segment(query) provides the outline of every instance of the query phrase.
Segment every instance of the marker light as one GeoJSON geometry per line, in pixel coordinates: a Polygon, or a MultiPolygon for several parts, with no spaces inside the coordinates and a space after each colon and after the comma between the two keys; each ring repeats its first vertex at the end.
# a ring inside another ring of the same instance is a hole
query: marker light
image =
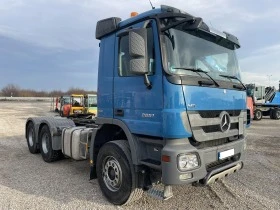
{"type": "Polygon", "coordinates": [[[162,161],[165,162],[170,162],[170,156],[164,155],[162,155],[162,161]]]}
{"type": "Polygon", "coordinates": [[[134,17],[138,15],[138,13],[136,12],[131,12],[131,17],[134,17]]]}

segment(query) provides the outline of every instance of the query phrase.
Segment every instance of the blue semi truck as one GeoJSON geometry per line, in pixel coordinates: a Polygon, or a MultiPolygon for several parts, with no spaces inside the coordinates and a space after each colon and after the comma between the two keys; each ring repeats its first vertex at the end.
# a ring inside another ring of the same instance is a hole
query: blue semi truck
{"type": "Polygon", "coordinates": [[[246,129],[250,122],[250,114],[246,107],[246,90],[240,79],[240,72],[235,52],[240,46],[237,38],[231,34],[211,29],[201,18],[193,16],[173,7],[161,6],[161,8],[151,10],[125,20],[115,17],[98,21],[96,28],[96,37],[100,42],[100,49],[98,73],[98,116],[95,120],[83,119],[71,119],[59,117],[32,117],[26,121],[26,137],[28,146],[31,153],[41,152],[44,161],[53,162],[65,156],[78,160],[90,160],[90,179],[97,178],[103,195],[113,204],[122,205],[141,198],[143,192],[160,199],[167,199],[173,196],[172,186],[185,184],[208,185],[237,171],[243,167],[244,155],[246,147],[246,129]]]}

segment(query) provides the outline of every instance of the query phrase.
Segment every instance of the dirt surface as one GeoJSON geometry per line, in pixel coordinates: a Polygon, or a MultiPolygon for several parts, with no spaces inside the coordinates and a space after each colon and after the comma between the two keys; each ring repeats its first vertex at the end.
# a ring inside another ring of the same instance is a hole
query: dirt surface
{"type": "Polygon", "coordinates": [[[280,130],[279,132],[280,121],[265,119],[261,121],[254,121],[251,127],[247,132],[247,155],[244,169],[230,176],[224,180],[207,187],[194,187],[189,185],[173,187],[174,197],[166,201],[155,200],[145,194],[141,200],[125,207],[118,207],[110,204],[102,195],[98,185],[97,180],[89,181],[89,168],[88,161],[79,162],[67,159],[49,164],[43,161],[40,154],[32,155],[28,150],[24,133],[25,122],[28,117],[33,116],[37,116],[56,115],[49,111],[50,104],[45,102],[0,102],[0,209],[124,209],[221,209],[280,209],[280,130]]]}

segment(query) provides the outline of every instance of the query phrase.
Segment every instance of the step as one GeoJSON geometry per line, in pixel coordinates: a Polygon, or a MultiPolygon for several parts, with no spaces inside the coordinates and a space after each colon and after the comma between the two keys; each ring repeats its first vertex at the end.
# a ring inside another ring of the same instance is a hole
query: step
{"type": "Polygon", "coordinates": [[[153,187],[147,191],[147,194],[152,197],[160,200],[167,200],[172,197],[173,197],[172,187],[170,185],[166,185],[162,188],[164,189],[159,189],[158,185],[153,187]]]}

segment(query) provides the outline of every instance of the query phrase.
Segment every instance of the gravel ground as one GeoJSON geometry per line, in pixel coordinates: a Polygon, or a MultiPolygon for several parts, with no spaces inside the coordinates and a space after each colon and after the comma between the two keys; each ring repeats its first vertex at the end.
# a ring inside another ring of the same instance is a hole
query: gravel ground
{"type": "Polygon", "coordinates": [[[89,181],[89,166],[87,161],[78,162],[68,159],[49,164],[44,162],[39,154],[33,155],[29,153],[24,135],[24,129],[26,118],[32,116],[55,115],[49,111],[50,104],[45,102],[0,102],[0,209],[121,209],[240,209],[280,209],[280,144],[279,129],[280,121],[265,119],[258,122],[256,120],[248,131],[247,144],[247,155],[244,169],[232,175],[224,180],[207,187],[177,186],[173,188],[174,193],[174,197],[167,201],[162,201],[156,200],[146,195],[139,201],[125,207],[120,207],[112,205],[103,197],[98,186],[97,180],[89,181]]]}

